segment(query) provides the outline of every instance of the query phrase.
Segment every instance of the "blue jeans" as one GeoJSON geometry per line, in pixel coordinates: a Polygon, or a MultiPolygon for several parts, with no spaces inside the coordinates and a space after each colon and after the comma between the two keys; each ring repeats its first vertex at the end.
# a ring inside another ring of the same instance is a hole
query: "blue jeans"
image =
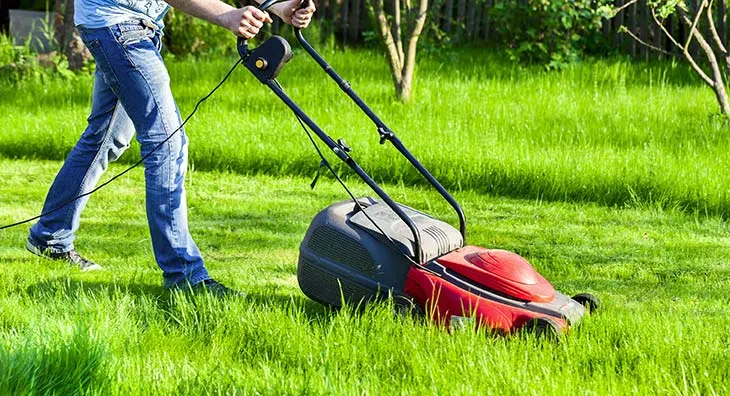
{"type": "MultiPolygon", "coordinates": [[[[184,182],[187,165],[187,137],[182,129],[151,155],[152,150],[171,135],[181,124],[181,119],[170,89],[169,76],[159,51],[161,46],[161,33],[151,24],[140,21],[132,21],[98,29],[79,29],[82,39],[93,55],[96,65],[91,114],[88,119],[88,126],[64,163],[49,191],[43,209],[45,213],[94,188],[109,163],[116,160],[128,147],[135,132],[144,159],[146,191],[146,210],[155,258],[163,272],[164,286],[171,287],[186,282],[195,284],[209,278],[200,253],[189,232],[184,182]]],[[[54,252],[66,252],[72,250],[82,211],[89,197],[84,197],[42,218],[30,229],[30,239],[36,245],[54,252]]]]}

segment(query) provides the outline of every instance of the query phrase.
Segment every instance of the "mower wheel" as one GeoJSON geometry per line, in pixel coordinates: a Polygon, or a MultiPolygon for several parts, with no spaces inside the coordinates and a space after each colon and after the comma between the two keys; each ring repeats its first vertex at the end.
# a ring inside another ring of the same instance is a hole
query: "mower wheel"
{"type": "Polygon", "coordinates": [[[592,294],[586,293],[582,293],[576,295],[572,297],[573,300],[584,306],[589,313],[593,313],[600,308],[600,299],[592,294]]]}
{"type": "Polygon", "coordinates": [[[561,335],[563,330],[559,323],[547,317],[541,317],[530,320],[524,324],[521,329],[522,331],[530,334],[534,334],[535,338],[539,340],[546,339],[553,341],[559,341],[561,335]]]}
{"type": "Polygon", "coordinates": [[[424,315],[423,309],[410,297],[403,295],[397,295],[393,297],[394,310],[397,317],[405,317],[422,318],[424,315]]]}

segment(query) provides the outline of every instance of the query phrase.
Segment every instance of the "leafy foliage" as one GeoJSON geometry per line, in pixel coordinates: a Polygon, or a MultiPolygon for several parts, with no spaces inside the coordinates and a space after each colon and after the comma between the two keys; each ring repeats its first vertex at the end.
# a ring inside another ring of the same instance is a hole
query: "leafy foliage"
{"type": "Polygon", "coordinates": [[[165,21],[165,43],[169,51],[178,56],[187,55],[199,56],[203,55],[212,54],[228,55],[235,51],[235,37],[230,32],[225,29],[175,10],[171,9],[166,16],[165,21]]]}
{"type": "Polygon", "coordinates": [[[496,0],[491,10],[500,40],[508,46],[508,52],[511,58],[516,61],[545,64],[549,68],[560,68],[568,64],[579,60],[588,42],[597,34],[606,11],[606,0],[529,0],[525,1],[503,0],[496,0]]]}
{"type": "MultiPolygon", "coordinates": [[[[17,83],[23,81],[45,81],[55,76],[65,79],[73,79],[77,76],[73,71],[69,70],[68,60],[64,56],[55,51],[45,54],[37,54],[27,45],[18,46],[14,44],[11,38],[5,35],[0,35],[0,82],[11,84],[17,83]]],[[[88,72],[93,69],[93,66],[86,66],[82,72],[88,72]]]]}

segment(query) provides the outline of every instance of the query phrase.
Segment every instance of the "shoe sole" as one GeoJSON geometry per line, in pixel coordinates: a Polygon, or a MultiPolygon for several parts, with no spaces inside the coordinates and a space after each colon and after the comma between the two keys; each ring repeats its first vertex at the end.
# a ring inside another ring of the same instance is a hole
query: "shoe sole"
{"type": "MultiPolygon", "coordinates": [[[[52,261],[65,261],[68,263],[68,260],[54,259],[44,254],[37,246],[33,245],[30,241],[26,241],[26,249],[31,253],[39,257],[52,261]]],[[[95,263],[83,268],[78,267],[80,271],[85,272],[94,271],[103,269],[103,267],[95,263]]],[[[75,265],[77,264],[69,263],[71,265],[75,265]]]]}

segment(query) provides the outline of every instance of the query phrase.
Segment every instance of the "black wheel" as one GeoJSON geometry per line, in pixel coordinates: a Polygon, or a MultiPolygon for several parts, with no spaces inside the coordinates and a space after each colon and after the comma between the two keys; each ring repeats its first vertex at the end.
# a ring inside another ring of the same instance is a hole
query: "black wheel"
{"type": "Polygon", "coordinates": [[[397,295],[393,297],[394,310],[397,317],[405,317],[409,316],[415,318],[420,318],[424,316],[423,309],[410,297],[403,295],[397,295]]]}
{"type": "Polygon", "coordinates": [[[600,308],[600,299],[592,294],[586,293],[582,293],[576,295],[572,297],[573,300],[584,306],[589,313],[593,313],[600,308]]]}
{"type": "Polygon", "coordinates": [[[539,340],[544,339],[555,341],[559,341],[561,335],[563,330],[559,323],[547,317],[542,317],[533,319],[525,323],[521,329],[524,333],[534,334],[535,338],[539,340]]]}

